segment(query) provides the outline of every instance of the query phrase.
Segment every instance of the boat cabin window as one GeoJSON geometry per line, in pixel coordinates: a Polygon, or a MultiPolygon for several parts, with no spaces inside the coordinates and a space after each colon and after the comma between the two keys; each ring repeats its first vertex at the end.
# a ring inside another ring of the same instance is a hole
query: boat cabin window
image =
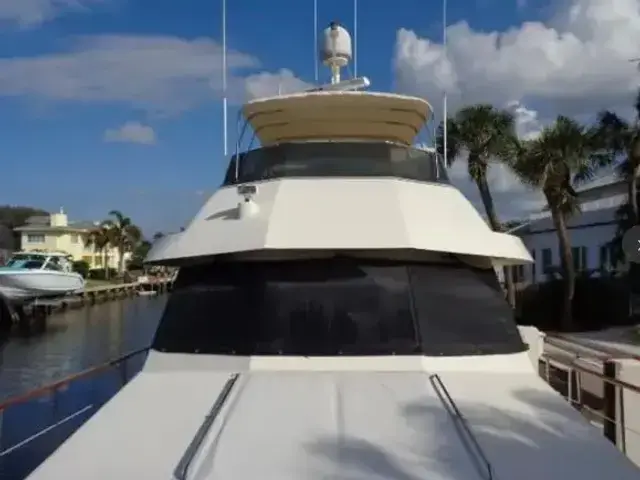
{"type": "Polygon", "coordinates": [[[522,352],[525,348],[493,269],[481,270],[457,264],[427,264],[342,258],[329,260],[250,262],[225,262],[182,268],[166,307],[154,340],[154,349],[166,352],[237,355],[415,355],[448,356],[503,354],[522,352]]]}
{"type": "Polygon", "coordinates": [[[58,271],[62,271],[62,267],[56,262],[52,262],[51,259],[45,266],[44,268],[47,270],[58,271]]]}
{"type": "Polygon", "coordinates": [[[291,143],[255,149],[239,155],[239,174],[237,183],[235,175],[237,157],[232,158],[222,186],[273,179],[291,177],[396,177],[429,182],[449,183],[446,171],[436,154],[419,149],[381,142],[309,142],[305,143],[291,143]]]}
{"type": "Polygon", "coordinates": [[[21,268],[32,269],[41,269],[44,263],[44,260],[40,259],[36,259],[34,260],[29,260],[22,262],[21,268]]]}

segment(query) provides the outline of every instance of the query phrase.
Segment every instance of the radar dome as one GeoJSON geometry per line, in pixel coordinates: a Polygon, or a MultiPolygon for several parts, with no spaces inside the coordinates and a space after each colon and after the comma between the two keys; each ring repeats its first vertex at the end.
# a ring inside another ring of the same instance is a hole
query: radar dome
{"type": "Polygon", "coordinates": [[[336,22],[332,22],[328,28],[324,30],[324,39],[320,51],[321,61],[328,66],[344,67],[348,64],[352,57],[352,42],[351,37],[347,30],[341,26],[336,22]]]}

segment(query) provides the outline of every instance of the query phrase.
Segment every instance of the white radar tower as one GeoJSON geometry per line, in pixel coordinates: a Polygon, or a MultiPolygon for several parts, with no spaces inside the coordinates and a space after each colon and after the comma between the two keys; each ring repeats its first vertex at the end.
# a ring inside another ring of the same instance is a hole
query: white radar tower
{"type": "Polygon", "coordinates": [[[370,83],[366,77],[360,77],[347,80],[341,81],[341,69],[347,66],[352,59],[352,40],[348,31],[336,22],[331,22],[330,26],[323,31],[323,38],[320,47],[320,59],[324,65],[330,68],[331,72],[331,83],[327,85],[323,85],[312,89],[309,91],[344,90],[357,90],[368,87],[370,83]]]}

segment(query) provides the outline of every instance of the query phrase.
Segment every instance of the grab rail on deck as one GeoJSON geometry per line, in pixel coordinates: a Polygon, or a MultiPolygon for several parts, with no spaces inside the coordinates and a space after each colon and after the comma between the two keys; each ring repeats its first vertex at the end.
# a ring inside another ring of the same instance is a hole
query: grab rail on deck
{"type": "Polygon", "coordinates": [[[151,347],[146,347],[141,349],[135,350],[126,354],[98,365],[68,376],[62,379],[38,388],[32,390],[26,393],[12,397],[0,403],[0,413],[13,405],[20,404],[25,402],[42,396],[52,391],[54,391],[69,384],[74,381],[84,378],[90,377],[111,367],[119,365],[129,359],[138,355],[149,351],[151,347]]]}
{"type": "MultiPolygon", "coordinates": [[[[487,475],[486,480],[493,480],[493,468],[490,462],[481,447],[466,419],[460,411],[458,407],[448,391],[446,386],[438,374],[431,374],[429,379],[436,393],[452,417],[463,427],[472,443],[475,450],[476,455],[479,456],[486,469],[487,475]]],[[[463,438],[464,445],[468,444],[463,438]]]]}
{"type": "Polygon", "coordinates": [[[226,382],[221,391],[203,422],[197,430],[195,435],[185,451],[174,471],[174,478],[177,480],[186,480],[190,466],[206,436],[225,403],[234,386],[240,375],[239,373],[233,373],[226,382]]]}
{"type": "Polygon", "coordinates": [[[640,356],[634,354],[622,348],[611,346],[598,345],[587,339],[583,339],[571,338],[561,334],[546,334],[544,338],[545,343],[557,348],[569,351],[577,354],[579,350],[588,351],[595,357],[602,360],[618,358],[630,359],[640,361],[640,356]]]}
{"type": "Polygon", "coordinates": [[[640,396],[640,386],[632,384],[616,378],[616,361],[612,358],[598,359],[602,364],[602,371],[598,371],[576,363],[580,360],[585,361],[595,360],[578,354],[570,355],[552,355],[544,352],[540,357],[545,366],[545,375],[547,383],[553,387],[550,368],[552,362],[557,363],[556,370],[566,368],[567,379],[566,386],[566,398],[572,406],[576,407],[583,413],[587,413],[602,422],[604,436],[615,445],[619,446],[622,452],[627,453],[627,432],[640,436],[640,432],[626,425],[625,418],[625,403],[624,396],[616,393],[627,390],[640,396]],[[583,401],[581,379],[578,373],[589,375],[603,381],[603,408],[593,408],[583,401]]]}
{"type": "MultiPolygon", "coordinates": [[[[576,361],[581,360],[590,361],[590,358],[578,355],[574,355],[572,359],[570,355],[564,356],[555,356],[547,353],[543,353],[540,358],[546,365],[548,360],[550,360],[566,366],[570,368],[596,377],[619,388],[627,389],[635,393],[640,394],[640,386],[635,385],[618,379],[597,371],[588,368],[575,363],[576,361]],[[567,357],[569,357],[569,364],[567,364],[567,357]]],[[[611,360],[602,360],[603,365],[611,360]]]]}

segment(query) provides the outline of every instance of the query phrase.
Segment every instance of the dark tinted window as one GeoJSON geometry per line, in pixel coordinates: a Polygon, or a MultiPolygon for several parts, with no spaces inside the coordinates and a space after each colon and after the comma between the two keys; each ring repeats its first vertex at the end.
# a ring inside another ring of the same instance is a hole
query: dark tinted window
{"type": "Polygon", "coordinates": [[[154,341],[154,349],[170,352],[252,355],[372,355],[395,354],[458,355],[514,353],[525,349],[493,271],[481,271],[462,266],[414,264],[341,259],[323,261],[220,263],[181,269],[174,291],[169,300],[154,341]]]}
{"type": "Polygon", "coordinates": [[[365,177],[390,176],[423,181],[449,183],[446,171],[438,162],[436,154],[413,148],[384,143],[344,142],[333,143],[311,142],[286,144],[252,150],[240,155],[238,183],[235,177],[235,156],[231,161],[223,185],[228,185],[287,177],[317,177],[358,176],[365,177]]]}
{"type": "Polygon", "coordinates": [[[22,268],[29,269],[39,269],[43,266],[44,262],[43,260],[27,260],[22,266],[22,268]]]}
{"type": "Polygon", "coordinates": [[[512,311],[508,306],[494,271],[442,265],[434,265],[427,267],[411,267],[411,282],[421,334],[425,340],[423,343],[426,355],[461,355],[506,353],[513,352],[512,348],[522,343],[520,335],[514,320],[512,311]]]}

